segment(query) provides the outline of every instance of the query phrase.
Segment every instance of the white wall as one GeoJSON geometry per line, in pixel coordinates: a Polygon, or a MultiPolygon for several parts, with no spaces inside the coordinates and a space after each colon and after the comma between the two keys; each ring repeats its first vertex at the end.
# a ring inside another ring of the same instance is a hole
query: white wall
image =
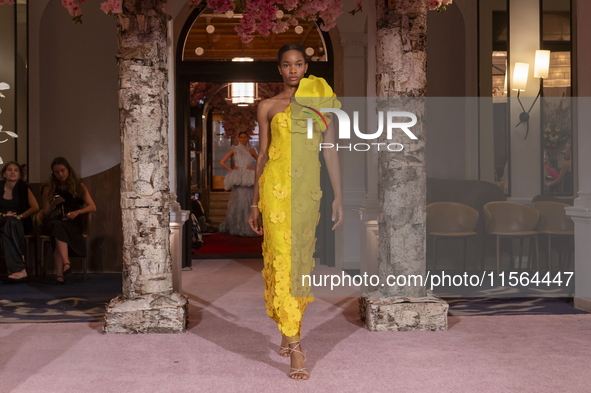
{"type": "MultiPolygon", "coordinates": [[[[6,98],[0,98],[0,107],[2,111],[0,115],[0,123],[3,127],[3,130],[17,132],[16,128],[15,117],[16,104],[15,97],[15,62],[14,29],[14,5],[4,5],[0,7],[0,82],[4,82],[10,84],[10,90],[1,91],[6,98]]],[[[8,139],[7,142],[0,144],[0,155],[5,163],[15,159],[15,143],[14,139],[2,133],[0,140],[8,139]]]]}
{"type": "Polygon", "coordinates": [[[84,4],[83,25],[73,25],[69,15],[60,2],[44,0],[30,3],[30,11],[30,170],[32,182],[45,181],[50,172],[50,163],[55,156],[66,157],[82,177],[91,176],[120,163],[120,150],[117,93],[116,36],[117,32],[115,20],[105,15],[96,4],[84,4]]]}
{"type": "Polygon", "coordinates": [[[477,68],[478,64],[477,51],[477,4],[471,0],[456,0],[444,13],[428,12],[427,33],[428,46],[427,55],[427,94],[428,98],[427,113],[428,123],[426,156],[428,177],[442,179],[478,179],[478,116],[474,109],[475,99],[462,100],[458,99],[446,100],[438,97],[477,97],[477,68]],[[436,124],[447,124],[444,130],[436,124]]]}

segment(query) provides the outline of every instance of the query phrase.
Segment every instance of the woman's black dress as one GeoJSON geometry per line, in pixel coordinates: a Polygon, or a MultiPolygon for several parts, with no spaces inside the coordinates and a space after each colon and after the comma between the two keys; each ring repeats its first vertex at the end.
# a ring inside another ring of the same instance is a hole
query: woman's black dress
{"type": "MultiPolygon", "coordinates": [[[[22,257],[25,249],[24,236],[31,231],[32,226],[32,222],[30,218],[26,218],[21,221],[14,217],[0,217],[0,243],[7,269],[10,274],[22,271],[26,266],[22,257]]],[[[9,212],[13,212],[19,215],[23,213],[30,208],[28,201],[28,193],[29,187],[27,183],[21,180],[17,181],[13,189],[13,199],[9,200],[4,199],[4,190],[6,182],[0,180],[0,213],[5,214],[9,212]]]]}
{"type": "Polygon", "coordinates": [[[68,190],[56,189],[53,194],[60,195],[64,200],[64,202],[56,206],[56,209],[50,213],[45,225],[45,234],[51,237],[53,246],[55,246],[54,238],[68,244],[69,248],[69,256],[82,257],[86,256],[86,249],[84,239],[82,235],[82,216],[80,215],[73,219],[63,219],[69,212],[76,211],[84,207],[85,201],[80,197],[74,197],[68,190]]]}

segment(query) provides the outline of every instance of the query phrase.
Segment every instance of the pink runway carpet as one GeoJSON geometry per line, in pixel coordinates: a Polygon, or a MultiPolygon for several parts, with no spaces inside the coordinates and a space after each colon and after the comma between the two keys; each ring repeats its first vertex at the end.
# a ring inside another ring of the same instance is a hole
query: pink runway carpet
{"type": "Polygon", "coordinates": [[[280,335],[275,325],[266,315],[263,297],[262,260],[203,260],[194,262],[193,271],[183,273],[183,286],[190,299],[190,328],[185,335],[102,335],[101,324],[70,323],[66,324],[0,324],[0,392],[142,392],[414,392],[591,392],[591,315],[449,317],[450,327],[447,332],[368,332],[357,320],[357,300],[348,298],[334,299],[317,299],[310,304],[304,318],[303,344],[308,353],[307,364],[311,374],[309,381],[293,381],[287,378],[289,362],[277,354],[280,335]]]}

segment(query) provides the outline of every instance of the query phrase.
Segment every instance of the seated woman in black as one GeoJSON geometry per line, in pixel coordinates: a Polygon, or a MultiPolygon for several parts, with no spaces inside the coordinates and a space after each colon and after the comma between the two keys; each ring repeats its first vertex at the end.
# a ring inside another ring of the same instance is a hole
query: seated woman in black
{"type": "Polygon", "coordinates": [[[24,241],[24,236],[31,231],[32,225],[32,221],[30,217],[40,209],[34,196],[27,183],[21,180],[22,173],[21,168],[18,163],[12,161],[5,164],[0,173],[4,180],[0,181],[0,189],[2,193],[0,200],[0,239],[1,247],[9,274],[8,278],[12,281],[20,281],[27,277],[26,266],[24,260],[23,252],[25,248],[24,241]]]}
{"type": "Polygon", "coordinates": [[[81,215],[96,211],[96,207],[88,191],[78,178],[66,159],[62,157],[56,157],[51,164],[52,174],[43,194],[44,213],[46,217],[45,234],[51,237],[54,248],[54,254],[57,273],[56,284],[65,284],[64,276],[72,272],[70,264],[69,255],[82,257],[86,255],[86,251],[82,231],[82,220],[81,215]]]}

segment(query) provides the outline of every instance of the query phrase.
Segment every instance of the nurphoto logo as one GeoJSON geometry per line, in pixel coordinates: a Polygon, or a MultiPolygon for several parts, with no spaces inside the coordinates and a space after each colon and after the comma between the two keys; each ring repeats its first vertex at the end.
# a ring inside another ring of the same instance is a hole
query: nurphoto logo
{"type": "MultiPolygon", "coordinates": [[[[362,133],[359,128],[359,111],[353,111],[353,129],[356,136],[361,139],[368,140],[376,140],[382,135],[384,128],[384,116],[386,119],[386,136],[388,140],[392,139],[394,130],[399,128],[412,140],[419,139],[408,129],[417,123],[417,118],[415,114],[409,112],[387,111],[385,117],[382,111],[378,111],[378,131],[369,134],[362,133]],[[394,121],[394,118],[402,118],[410,118],[408,122],[400,122],[394,121]]],[[[321,127],[328,128],[328,122],[321,112],[335,113],[339,121],[339,127],[338,136],[340,140],[351,139],[351,122],[348,114],[344,110],[333,108],[321,108],[320,112],[310,107],[303,106],[311,111],[303,111],[312,117],[308,118],[307,129],[307,137],[311,140],[313,133],[313,121],[315,120],[321,127]]],[[[370,145],[376,146],[379,152],[382,145],[389,151],[395,152],[403,150],[403,145],[398,143],[373,142],[375,143],[338,144],[328,143],[319,143],[319,150],[334,148],[343,150],[368,151],[371,147],[370,145]]]]}

